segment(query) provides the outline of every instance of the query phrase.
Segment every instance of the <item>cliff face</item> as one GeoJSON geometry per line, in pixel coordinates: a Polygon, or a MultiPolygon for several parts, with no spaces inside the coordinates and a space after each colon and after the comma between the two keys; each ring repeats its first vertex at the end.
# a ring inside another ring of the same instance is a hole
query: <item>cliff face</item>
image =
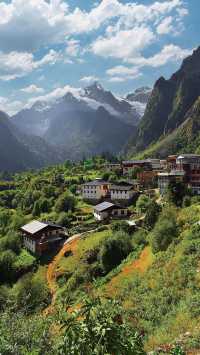
{"type": "Polygon", "coordinates": [[[198,107],[198,99],[200,95],[200,47],[194,51],[192,55],[184,60],[180,70],[173,74],[169,80],[166,80],[162,77],[156,82],[150,98],[144,115],[142,119],[136,136],[134,136],[134,141],[129,143],[129,147],[134,147],[134,150],[138,152],[145,149],[150,145],[162,139],[170,134],[185,122],[188,118],[189,113],[195,110],[196,104],[198,107]]]}

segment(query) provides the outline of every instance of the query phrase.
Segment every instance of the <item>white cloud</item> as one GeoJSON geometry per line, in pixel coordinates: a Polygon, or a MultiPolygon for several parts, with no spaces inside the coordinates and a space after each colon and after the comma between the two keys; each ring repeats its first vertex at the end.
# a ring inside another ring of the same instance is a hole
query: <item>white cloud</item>
{"type": "Polygon", "coordinates": [[[92,44],[91,51],[95,54],[105,57],[110,57],[119,58],[124,60],[136,55],[142,51],[146,46],[150,45],[155,38],[155,36],[152,31],[148,28],[141,26],[143,27],[136,27],[130,30],[126,30],[117,32],[114,36],[108,37],[100,37],[92,44]]]}
{"type": "Polygon", "coordinates": [[[0,2],[0,36],[1,50],[4,52],[18,51],[25,52],[36,50],[41,47],[61,43],[65,43],[67,36],[75,34],[87,33],[98,29],[104,24],[109,24],[111,29],[125,30],[140,26],[145,23],[160,21],[163,16],[168,16],[173,10],[177,10],[176,15],[181,17],[185,16],[187,10],[184,6],[182,0],[175,0],[155,1],[150,5],[144,5],[134,2],[125,4],[118,0],[103,0],[97,4],[88,12],[77,8],[71,11],[67,4],[64,0],[11,0],[9,3],[5,0],[0,2]]]}
{"type": "Polygon", "coordinates": [[[177,11],[180,17],[184,17],[188,15],[189,13],[189,11],[185,8],[177,8],[177,11]]]}
{"type": "Polygon", "coordinates": [[[60,54],[54,51],[55,50],[50,50],[44,57],[39,60],[35,60],[33,55],[32,53],[24,52],[11,52],[7,54],[7,53],[0,52],[0,80],[9,81],[7,80],[12,80],[16,78],[22,77],[30,73],[34,70],[44,65],[48,64],[52,65],[56,63],[60,58],[60,54]]]}
{"type": "Polygon", "coordinates": [[[29,94],[37,94],[44,93],[44,89],[36,86],[36,85],[33,84],[29,86],[21,89],[21,91],[26,93],[29,94]]]}
{"type": "Polygon", "coordinates": [[[187,49],[183,49],[172,44],[164,46],[162,50],[158,53],[151,57],[147,58],[140,56],[132,58],[127,61],[135,66],[131,67],[124,66],[122,65],[116,66],[107,70],[106,73],[109,77],[108,81],[113,82],[123,82],[140,77],[142,75],[141,68],[146,66],[156,68],[164,65],[170,62],[179,62],[192,53],[192,50],[187,49]]]}
{"type": "Polygon", "coordinates": [[[117,77],[112,77],[108,79],[109,82],[114,83],[121,83],[131,79],[129,76],[129,78],[127,77],[115,76],[117,77]]]}
{"type": "Polygon", "coordinates": [[[80,50],[80,41],[73,39],[72,39],[68,41],[66,50],[66,54],[70,56],[75,57],[79,54],[80,50]]]}
{"type": "Polygon", "coordinates": [[[110,82],[124,82],[130,80],[135,79],[141,76],[143,74],[141,73],[140,73],[138,68],[136,67],[128,67],[120,65],[118,66],[116,66],[107,70],[106,73],[110,78],[107,80],[110,82]]]}
{"type": "Polygon", "coordinates": [[[170,17],[166,17],[158,26],[157,29],[157,33],[160,34],[169,34],[167,33],[173,32],[174,28],[172,24],[173,20],[172,16],[168,16],[170,17]]]}
{"type": "Polygon", "coordinates": [[[85,83],[83,84],[90,84],[99,80],[99,78],[95,76],[85,76],[83,77],[78,81],[85,83]]]}
{"type": "Polygon", "coordinates": [[[110,76],[120,75],[121,76],[134,75],[132,76],[137,75],[138,75],[138,68],[130,68],[125,66],[119,65],[107,70],[106,73],[110,76]]]}
{"type": "Polygon", "coordinates": [[[37,101],[53,102],[59,98],[63,97],[66,93],[70,92],[75,96],[81,97],[80,96],[82,90],[80,88],[76,88],[69,86],[71,85],[65,85],[67,86],[55,88],[54,90],[44,95],[42,95],[32,98],[29,99],[27,104],[26,107],[30,107],[31,106],[37,101]]]}
{"type": "Polygon", "coordinates": [[[4,111],[5,112],[10,115],[12,115],[19,111],[23,106],[23,103],[21,101],[17,100],[11,100],[5,97],[0,96],[0,110],[4,111]]]}
{"type": "Polygon", "coordinates": [[[163,49],[158,53],[151,57],[147,58],[143,57],[139,57],[133,58],[129,60],[129,63],[135,64],[138,67],[150,66],[151,67],[159,67],[164,65],[170,62],[177,62],[182,60],[186,57],[190,55],[193,51],[189,49],[183,49],[178,46],[171,44],[163,47],[163,49]]]}

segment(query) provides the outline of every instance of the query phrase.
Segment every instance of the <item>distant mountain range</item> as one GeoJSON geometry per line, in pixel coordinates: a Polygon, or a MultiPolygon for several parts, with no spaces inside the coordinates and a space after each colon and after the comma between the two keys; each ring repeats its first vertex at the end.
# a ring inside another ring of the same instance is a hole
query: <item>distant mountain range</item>
{"type": "Polygon", "coordinates": [[[122,98],[117,97],[110,92],[103,89],[100,84],[95,83],[84,89],[79,89],[67,92],[63,97],[50,101],[37,101],[30,108],[26,108],[19,112],[11,118],[2,112],[1,116],[3,122],[0,121],[0,125],[6,126],[6,132],[4,132],[4,145],[5,152],[0,154],[0,170],[20,170],[28,168],[34,168],[63,161],[66,159],[81,159],[86,156],[107,152],[118,154],[136,128],[144,112],[151,88],[141,88],[126,97],[122,98]]]}
{"type": "Polygon", "coordinates": [[[193,54],[184,60],[180,69],[167,80],[162,77],[155,83],[153,90],[147,87],[140,88],[123,98],[115,96],[110,92],[105,90],[100,84],[96,83],[84,89],[69,90],[63,97],[50,101],[37,101],[30,108],[26,108],[10,118],[4,113],[0,113],[0,170],[18,170],[38,167],[63,161],[67,159],[80,159],[104,152],[116,154],[124,152],[131,157],[135,156],[140,157],[165,157],[169,154],[195,152],[200,154],[200,46],[193,54]]]}
{"type": "Polygon", "coordinates": [[[139,152],[141,157],[149,156],[164,157],[168,154],[172,154],[181,152],[185,153],[192,152],[200,153],[200,47],[194,51],[192,55],[188,57],[184,60],[180,69],[167,81],[162,77],[156,82],[147,104],[146,110],[143,117],[140,122],[137,129],[133,134],[127,146],[127,150],[130,156],[138,155],[139,152]]]}

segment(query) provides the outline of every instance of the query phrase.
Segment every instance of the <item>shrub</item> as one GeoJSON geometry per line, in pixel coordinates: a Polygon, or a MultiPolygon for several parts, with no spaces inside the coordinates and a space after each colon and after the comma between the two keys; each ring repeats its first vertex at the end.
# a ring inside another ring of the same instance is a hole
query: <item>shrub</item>
{"type": "Polygon", "coordinates": [[[154,201],[152,201],[149,205],[146,213],[144,222],[145,226],[149,229],[152,229],[154,226],[159,216],[160,211],[161,209],[159,205],[154,201]]]}
{"type": "Polygon", "coordinates": [[[143,230],[139,230],[135,232],[132,239],[132,244],[135,246],[146,246],[148,244],[147,239],[147,233],[143,230]]]}
{"type": "Polygon", "coordinates": [[[74,209],[76,205],[76,201],[73,195],[69,195],[68,193],[65,193],[58,199],[55,205],[55,211],[58,213],[63,212],[74,211],[74,209]]]}
{"type": "Polygon", "coordinates": [[[16,259],[16,256],[13,251],[9,250],[8,250],[6,251],[5,251],[0,254],[0,282],[9,282],[13,280],[14,274],[14,270],[13,265],[16,259]]]}
{"type": "Polygon", "coordinates": [[[152,245],[153,252],[156,253],[160,251],[165,251],[174,239],[177,238],[178,234],[178,230],[175,216],[173,212],[173,211],[168,210],[170,211],[164,211],[163,213],[156,224],[154,229],[152,233],[151,243],[152,245]]]}
{"type": "Polygon", "coordinates": [[[191,197],[189,196],[185,196],[183,199],[183,204],[182,202],[183,207],[189,207],[191,204],[191,197]]]}
{"type": "Polygon", "coordinates": [[[136,203],[136,208],[139,213],[145,213],[149,207],[150,203],[151,203],[151,199],[146,195],[140,195],[136,203]]]}
{"type": "Polygon", "coordinates": [[[106,240],[102,246],[101,247],[98,257],[101,266],[105,273],[107,273],[120,264],[123,259],[125,259],[132,250],[132,246],[130,237],[125,233],[123,232],[118,232],[113,236],[106,240]]]}
{"type": "Polygon", "coordinates": [[[34,312],[35,310],[45,308],[43,307],[47,306],[50,299],[49,291],[47,287],[42,281],[42,280],[36,278],[31,274],[27,274],[18,281],[14,288],[14,293],[16,301],[16,306],[18,310],[23,310],[23,312],[29,314],[34,312]]]}
{"type": "Polygon", "coordinates": [[[136,332],[122,316],[123,310],[117,302],[109,301],[102,303],[99,299],[95,301],[86,301],[85,303],[79,312],[75,312],[67,317],[67,319],[62,319],[61,321],[63,325],[64,333],[63,341],[59,345],[59,349],[58,353],[71,355],[78,354],[96,355],[113,354],[117,355],[126,354],[144,355],[143,345],[141,336],[136,332]]]}
{"type": "Polygon", "coordinates": [[[13,232],[10,232],[7,236],[1,239],[0,240],[0,251],[4,251],[8,249],[13,251],[14,253],[19,254],[19,253],[21,249],[21,242],[20,237],[17,233],[13,232]]]}
{"type": "Polygon", "coordinates": [[[112,231],[115,232],[122,231],[126,233],[129,233],[130,228],[127,222],[125,221],[115,221],[117,222],[113,222],[111,226],[112,231]]]}

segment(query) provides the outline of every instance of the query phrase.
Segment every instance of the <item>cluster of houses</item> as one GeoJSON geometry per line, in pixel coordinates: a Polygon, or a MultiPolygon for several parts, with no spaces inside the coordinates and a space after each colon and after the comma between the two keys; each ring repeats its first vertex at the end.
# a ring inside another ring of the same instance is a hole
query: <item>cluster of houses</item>
{"type": "MultiPolygon", "coordinates": [[[[141,192],[152,191],[149,189],[158,188],[162,196],[171,182],[181,182],[191,189],[191,192],[195,195],[200,195],[200,155],[192,154],[183,154],[181,155],[174,155],[168,156],[166,160],[153,159],[124,161],[121,163],[106,164],[105,169],[111,172],[120,171],[124,181],[114,184],[110,182],[99,179],[84,183],[81,188],[82,198],[94,205],[93,213],[96,220],[101,221],[114,218],[127,219],[130,213],[128,208],[138,196],[141,192]],[[136,173],[136,180],[129,180],[130,176],[136,173]]],[[[63,227],[49,222],[32,221],[21,228],[21,232],[24,245],[28,250],[35,254],[40,255],[60,247],[66,240],[68,236],[63,227]]]]}
{"type": "MultiPolygon", "coordinates": [[[[115,169],[117,169],[117,165],[120,170],[124,176],[130,175],[137,168],[138,170],[137,177],[137,181],[140,187],[143,188],[158,187],[162,195],[164,194],[168,186],[171,181],[180,181],[187,185],[191,190],[194,195],[200,195],[200,155],[196,154],[183,154],[179,155],[172,155],[168,156],[165,160],[155,159],[137,160],[127,161],[123,161],[119,164],[115,164],[115,169]]],[[[114,170],[113,164],[107,164],[106,168],[111,171],[115,171],[114,170]]]]}
{"type": "Polygon", "coordinates": [[[94,215],[97,220],[101,221],[110,218],[128,217],[129,212],[127,208],[137,197],[140,192],[152,191],[149,189],[158,188],[161,195],[164,195],[171,181],[184,183],[187,187],[191,189],[192,194],[200,195],[200,155],[194,154],[183,154],[181,155],[170,155],[164,160],[157,159],[135,160],[123,161],[120,163],[111,163],[105,165],[105,170],[112,172],[120,172],[121,176],[127,179],[136,174],[136,180],[122,181],[123,182],[113,184],[107,181],[101,179],[97,179],[83,184],[81,190],[83,199],[95,205],[94,210],[94,215]]]}

